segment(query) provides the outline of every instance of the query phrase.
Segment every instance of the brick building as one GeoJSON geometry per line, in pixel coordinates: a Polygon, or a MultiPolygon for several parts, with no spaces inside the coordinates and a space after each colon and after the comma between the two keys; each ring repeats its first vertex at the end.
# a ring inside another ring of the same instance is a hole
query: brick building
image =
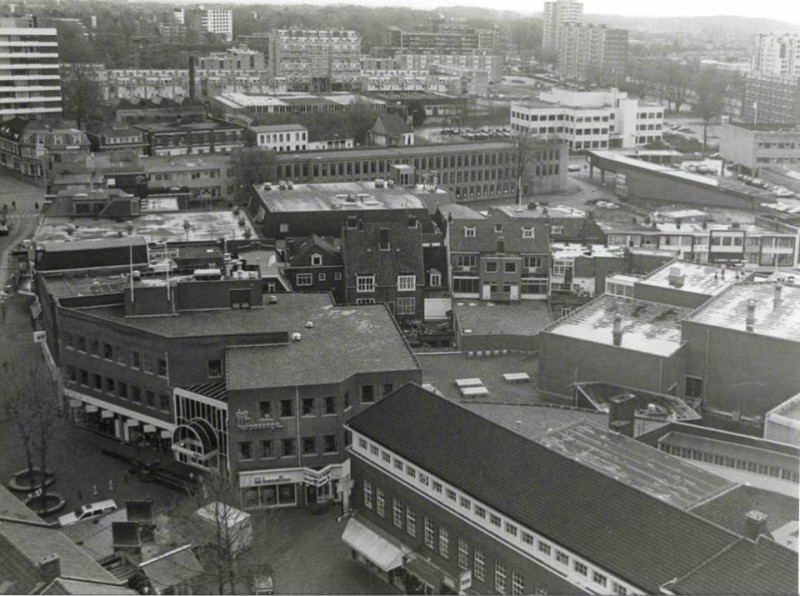
{"type": "Polygon", "coordinates": [[[542,211],[530,210],[517,211],[508,207],[491,208],[486,216],[465,206],[457,205],[440,206],[440,212],[446,221],[447,237],[449,248],[452,292],[455,298],[479,298],[485,300],[513,301],[531,299],[546,299],[548,295],[550,259],[550,223],[542,211]]]}
{"type": "Polygon", "coordinates": [[[796,553],[755,533],[744,535],[708,520],[719,507],[696,514],[689,511],[699,503],[712,500],[735,487],[733,483],[611,431],[582,420],[534,438],[487,420],[454,402],[409,384],[349,422],[353,437],[350,449],[356,515],[349,520],[341,537],[356,558],[393,585],[408,592],[430,594],[463,592],[512,594],[593,592],[622,594],[671,592],[686,593],[689,585],[708,585],[721,571],[708,568],[709,559],[726,569],[725,583],[769,584],[771,590],[794,592],[797,585],[796,553]],[[731,551],[744,548],[759,555],[729,569],[731,551]],[[593,458],[578,457],[575,445],[584,451],[589,443],[593,458]],[[639,466],[658,471],[643,478],[639,466]],[[679,544],[680,548],[664,550],[664,544],[679,544]]]}
{"type": "Polygon", "coordinates": [[[243,128],[234,124],[206,121],[205,122],[136,124],[135,127],[143,132],[148,155],[161,157],[166,156],[195,155],[214,153],[228,153],[237,148],[244,146],[245,142],[245,132],[243,128]]]}
{"type": "Polygon", "coordinates": [[[339,484],[347,475],[343,422],[408,381],[420,382],[420,367],[385,306],[344,309],[334,307],[326,294],[282,294],[264,297],[257,270],[230,271],[203,269],[167,280],[151,273],[135,283],[116,273],[93,279],[55,275],[38,277],[38,292],[49,347],[62,374],[64,393],[72,420],[145,449],[157,450],[194,469],[225,469],[235,475],[247,508],[286,506],[340,498],[339,484]],[[298,369],[298,362],[314,362],[314,367],[298,369]]]}
{"type": "Polygon", "coordinates": [[[426,284],[425,265],[423,257],[422,234],[422,224],[415,215],[408,215],[405,221],[370,221],[357,223],[355,227],[347,226],[342,233],[342,257],[345,272],[345,299],[347,304],[366,304],[385,303],[399,321],[422,320],[424,312],[423,288],[426,284]]]}
{"type": "Polygon", "coordinates": [[[285,252],[286,268],[286,274],[290,281],[294,290],[298,292],[330,292],[337,304],[345,304],[345,292],[344,266],[339,238],[328,238],[314,234],[303,240],[291,238],[287,240],[285,252]]]}

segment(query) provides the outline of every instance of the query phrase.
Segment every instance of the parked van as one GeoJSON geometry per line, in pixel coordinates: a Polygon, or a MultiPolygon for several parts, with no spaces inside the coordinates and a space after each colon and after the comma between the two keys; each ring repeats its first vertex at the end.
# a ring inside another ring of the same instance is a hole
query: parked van
{"type": "Polygon", "coordinates": [[[75,511],[61,516],[57,519],[62,527],[109,513],[117,510],[118,507],[114,500],[110,499],[89,504],[84,505],[75,511]]]}

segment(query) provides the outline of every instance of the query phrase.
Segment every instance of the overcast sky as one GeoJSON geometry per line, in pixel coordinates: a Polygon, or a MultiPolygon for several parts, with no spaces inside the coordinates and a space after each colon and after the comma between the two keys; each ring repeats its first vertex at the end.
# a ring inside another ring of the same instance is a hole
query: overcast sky
{"type": "MultiPolygon", "coordinates": [[[[613,14],[631,16],[709,16],[721,14],[768,18],[800,24],[800,0],[605,0],[583,0],[585,14],[613,14]]],[[[362,4],[371,6],[400,5],[421,9],[430,9],[440,6],[451,6],[455,5],[485,7],[507,10],[515,10],[525,13],[543,12],[544,0],[336,0],[274,0],[276,4],[345,4],[362,4]]],[[[248,3],[264,3],[268,0],[239,0],[248,3]]]]}

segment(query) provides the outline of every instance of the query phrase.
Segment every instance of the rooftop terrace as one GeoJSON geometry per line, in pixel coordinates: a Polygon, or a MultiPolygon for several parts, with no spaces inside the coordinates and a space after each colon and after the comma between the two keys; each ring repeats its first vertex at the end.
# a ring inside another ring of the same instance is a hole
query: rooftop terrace
{"type": "Polygon", "coordinates": [[[800,286],[782,285],[780,302],[775,306],[775,288],[774,284],[756,283],[741,283],[734,285],[705,304],[685,320],[689,321],[733,330],[746,331],[748,301],[753,300],[755,304],[753,333],[796,342],[800,341],[800,286]]]}
{"type": "Polygon", "coordinates": [[[619,314],[622,319],[622,332],[621,347],[660,356],[670,356],[682,345],[680,321],[690,313],[690,309],[636,300],[619,296],[603,295],[556,322],[544,331],[555,334],[606,345],[613,345],[613,329],[615,316],[619,314]]]}

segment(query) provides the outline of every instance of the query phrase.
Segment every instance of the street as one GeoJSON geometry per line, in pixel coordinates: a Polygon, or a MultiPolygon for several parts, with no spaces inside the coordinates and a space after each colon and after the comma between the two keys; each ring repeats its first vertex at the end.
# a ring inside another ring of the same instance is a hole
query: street
{"type": "Polygon", "coordinates": [[[38,224],[40,209],[42,208],[45,194],[44,189],[18,179],[5,172],[0,171],[0,220],[4,215],[11,226],[9,234],[4,236],[0,236],[0,290],[5,289],[16,269],[9,261],[11,252],[16,245],[33,234],[38,224]]]}

